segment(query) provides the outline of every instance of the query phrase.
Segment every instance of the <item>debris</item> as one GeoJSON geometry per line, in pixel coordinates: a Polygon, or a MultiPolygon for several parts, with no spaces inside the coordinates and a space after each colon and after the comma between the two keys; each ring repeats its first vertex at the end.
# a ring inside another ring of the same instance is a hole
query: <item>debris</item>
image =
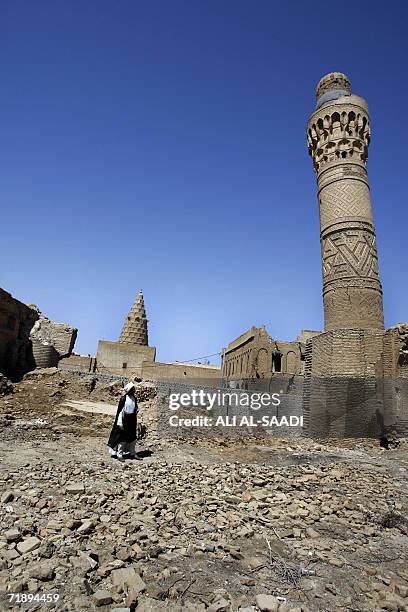
{"type": "Polygon", "coordinates": [[[13,501],[14,497],[14,492],[9,490],[4,492],[1,497],[1,503],[8,503],[9,501],[13,501]]]}
{"type": "Polygon", "coordinates": [[[261,612],[278,612],[280,604],[280,601],[274,596],[266,594],[260,594],[256,596],[256,604],[261,612]]]}
{"type": "Polygon", "coordinates": [[[109,591],[105,589],[101,589],[97,591],[92,595],[92,599],[97,607],[110,604],[113,600],[111,595],[109,591]]]}
{"type": "MultiPolygon", "coordinates": [[[[16,385],[14,394],[0,400],[0,409],[11,396],[13,419],[0,418],[0,456],[2,460],[2,494],[11,492],[14,500],[0,504],[4,540],[0,541],[0,581],[11,575],[13,588],[31,592],[41,591],[42,583],[50,593],[64,585],[64,605],[74,610],[135,608],[145,612],[158,612],[165,609],[204,612],[210,605],[220,611],[254,609],[257,594],[277,599],[280,612],[298,609],[329,609],[360,610],[380,609],[379,602],[397,605],[386,599],[387,592],[405,602],[408,576],[404,571],[406,537],[404,521],[407,511],[405,492],[406,470],[405,455],[387,455],[387,466],[375,441],[336,440],[336,444],[304,439],[264,440],[260,448],[245,440],[174,441],[158,435],[154,420],[155,398],[141,405],[141,417],[149,423],[146,437],[139,450],[152,451],[139,462],[125,461],[126,469],[106,455],[106,440],[112,421],[111,415],[79,413],[64,405],[66,396],[76,401],[89,397],[90,391],[80,384],[81,376],[57,371],[50,375],[37,372],[16,385]],[[47,420],[47,428],[9,426],[17,420],[47,420]],[[57,400],[50,394],[61,388],[65,397],[57,400]],[[96,592],[105,590],[106,603],[104,597],[93,599],[96,592]],[[30,417],[26,417],[29,397],[30,417]],[[227,586],[233,596],[219,586],[227,586]]],[[[91,393],[99,401],[111,401],[100,379],[91,393]]]]}
{"type": "Polygon", "coordinates": [[[41,543],[40,539],[34,536],[28,538],[17,544],[17,549],[20,554],[25,554],[33,551],[39,547],[41,543]]]}

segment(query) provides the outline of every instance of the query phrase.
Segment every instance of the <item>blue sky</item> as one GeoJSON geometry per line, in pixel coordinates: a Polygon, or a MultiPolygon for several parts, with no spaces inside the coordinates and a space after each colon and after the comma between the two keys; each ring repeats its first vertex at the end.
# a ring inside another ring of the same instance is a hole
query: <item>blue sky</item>
{"type": "Polygon", "coordinates": [[[300,329],[321,329],[323,325],[318,210],[314,175],[307,151],[305,133],[307,119],[315,105],[315,85],[324,73],[339,69],[349,75],[353,91],[369,100],[372,124],[369,170],[387,326],[408,319],[408,287],[406,281],[407,223],[407,123],[405,119],[408,4],[400,2],[356,2],[351,5],[298,2],[221,0],[149,1],[0,1],[1,106],[0,129],[1,266],[0,285],[22,301],[37,304],[51,318],[78,326],[77,352],[95,353],[98,339],[117,340],[125,316],[139,289],[143,288],[150,325],[150,343],[158,347],[157,360],[184,360],[214,353],[250,326],[265,324],[275,339],[295,339],[300,329]]]}

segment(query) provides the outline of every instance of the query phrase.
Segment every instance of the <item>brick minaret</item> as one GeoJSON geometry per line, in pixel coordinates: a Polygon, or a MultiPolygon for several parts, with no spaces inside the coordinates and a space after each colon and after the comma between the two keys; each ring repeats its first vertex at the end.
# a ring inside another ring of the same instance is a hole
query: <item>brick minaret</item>
{"type": "Polygon", "coordinates": [[[125,321],[119,340],[119,342],[133,343],[139,345],[148,346],[148,331],[146,313],[144,303],[143,293],[140,291],[133,306],[132,307],[125,321]]]}
{"type": "Polygon", "coordinates": [[[325,330],[346,328],[351,329],[384,329],[381,282],[379,278],[376,242],[366,167],[370,137],[370,123],[367,104],[364,99],[351,93],[349,80],[344,74],[336,72],[324,76],[318,84],[316,93],[317,101],[316,109],[309,120],[307,130],[308,147],[317,176],[318,194],[320,214],[320,234],[322,257],[325,330]]]}

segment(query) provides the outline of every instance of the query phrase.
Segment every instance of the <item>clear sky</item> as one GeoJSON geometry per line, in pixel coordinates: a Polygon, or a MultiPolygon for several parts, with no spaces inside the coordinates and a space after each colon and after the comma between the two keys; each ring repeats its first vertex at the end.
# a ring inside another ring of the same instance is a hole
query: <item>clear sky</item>
{"type": "Polygon", "coordinates": [[[214,353],[252,325],[264,325],[276,339],[295,339],[300,329],[323,329],[318,209],[314,174],[305,139],[306,121],[314,107],[316,82],[327,72],[341,70],[349,76],[353,91],[368,99],[372,124],[369,170],[387,326],[408,319],[408,288],[406,277],[408,209],[407,202],[407,34],[408,2],[365,1],[346,3],[232,0],[58,0],[1,0],[0,5],[1,102],[0,129],[1,266],[0,285],[23,302],[38,304],[48,317],[78,326],[77,352],[95,353],[99,339],[117,340],[124,319],[139,289],[143,288],[149,321],[150,343],[158,348],[157,360],[185,360],[214,353]]]}

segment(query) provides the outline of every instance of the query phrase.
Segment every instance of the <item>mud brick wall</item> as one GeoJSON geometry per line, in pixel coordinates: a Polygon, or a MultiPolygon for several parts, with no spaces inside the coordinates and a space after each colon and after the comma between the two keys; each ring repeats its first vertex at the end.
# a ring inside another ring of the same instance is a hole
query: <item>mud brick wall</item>
{"type": "Polygon", "coordinates": [[[49,319],[45,316],[37,309],[39,316],[31,332],[31,338],[45,344],[52,345],[58,354],[58,359],[65,356],[68,356],[73,350],[77,335],[77,329],[67,324],[54,322],[49,319]]]}
{"type": "Polygon", "coordinates": [[[13,380],[20,378],[23,374],[34,367],[30,338],[30,332],[32,327],[39,316],[37,311],[12,297],[9,293],[0,288],[0,371],[13,380]]]}
{"type": "Polygon", "coordinates": [[[351,437],[377,434],[377,422],[376,411],[383,408],[382,387],[378,380],[376,365],[382,359],[384,331],[378,330],[347,330],[343,329],[326,332],[308,341],[306,351],[306,367],[304,387],[303,407],[305,414],[305,431],[310,435],[318,436],[322,435],[351,437]]]}
{"type": "Polygon", "coordinates": [[[221,372],[220,368],[214,367],[196,365],[181,363],[165,363],[144,361],[142,365],[142,378],[152,380],[170,380],[181,381],[184,379],[188,380],[190,384],[202,385],[208,379],[214,380],[219,384],[221,376],[221,372]]]}
{"type": "MultiPolygon", "coordinates": [[[[304,376],[300,375],[290,375],[277,373],[267,378],[259,379],[245,379],[238,382],[239,388],[253,392],[266,392],[270,394],[279,393],[281,401],[280,405],[275,408],[272,407],[268,408],[269,413],[278,418],[285,417],[288,419],[292,416],[303,417],[303,394],[304,376]]],[[[300,435],[302,430],[291,428],[282,428],[278,430],[273,430],[273,435],[300,435]]]]}
{"type": "Polygon", "coordinates": [[[269,419],[273,416],[280,420],[284,416],[289,420],[290,416],[302,417],[302,398],[303,376],[276,376],[271,380],[251,381],[247,388],[236,389],[223,387],[220,393],[231,394],[230,401],[225,401],[225,405],[217,403],[213,410],[208,412],[204,410],[200,411],[197,407],[181,408],[176,412],[172,412],[169,408],[169,394],[191,393],[192,389],[199,390],[212,394],[220,389],[216,380],[210,379],[192,382],[179,380],[159,381],[152,381],[158,390],[158,428],[161,435],[172,437],[196,437],[209,437],[213,436],[242,437],[252,436],[261,439],[273,436],[280,437],[298,437],[302,435],[303,431],[301,426],[289,427],[284,426],[280,427],[273,426],[265,427],[260,425],[247,427],[239,425],[241,417],[251,417],[256,421],[265,416],[269,419]],[[215,419],[219,416],[231,418],[236,416],[238,425],[234,427],[220,427],[180,429],[169,426],[169,417],[174,414],[188,419],[200,413],[215,419]],[[261,393],[279,393],[281,398],[280,406],[271,406],[254,409],[246,405],[237,404],[235,395],[252,397],[258,401],[261,393]]]}
{"type": "Polygon", "coordinates": [[[98,349],[96,358],[97,362],[97,372],[109,372],[120,375],[132,377],[135,376],[142,377],[142,365],[143,361],[153,362],[155,358],[156,348],[124,342],[113,342],[100,340],[98,344],[98,349]]]}
{"type": "Polygon", "coordinates": [[[94,357],[74,354],[73,354],[68,357],[64,358],[59,361],[58,366],[59,369],[67,371],[90,372],[90,373],[95,372],[96,366],[96,360],[94,357]]]}
{"type": "Polygon", "coordinates": [[[385,435],[393,431],[399,436],[408,436],[408,356],[405,337],[408,337],[408,327],[405,323],[387,330],[384,336],[384,348],[381,363],[379,368],[379,372],[382,376],[384,404],[383,411],[385,435]]]}
{"type": "MultiPolygon", "coordinates": [[[[223,368],[225,380],[236,380],[269,377],[272,372],[278,373],[273,357],[275,350],[280,352],[280,373],[291,375],[303,374],[303,366],[302,351],[305,344],[299,340],[292,342],[273,339],[264,328],[253,327],[229,344],[223,353],[223,368]]],[[[303,332],[307,334],[316,332],[303,332]]]]}

